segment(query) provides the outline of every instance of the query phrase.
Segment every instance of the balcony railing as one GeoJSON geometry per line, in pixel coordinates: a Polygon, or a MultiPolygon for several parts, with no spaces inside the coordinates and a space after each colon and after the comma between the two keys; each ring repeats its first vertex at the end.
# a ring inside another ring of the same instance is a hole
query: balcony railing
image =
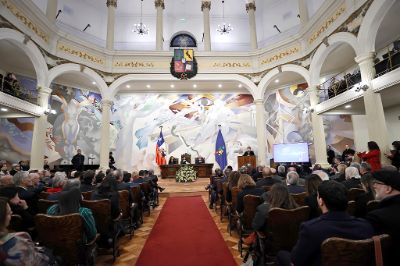
{"type": "Polygon", "coordinates": [[[331,78],[323,83],[319,86],[320,98],[320,102],[322,102],[334,97],[346,91],[351,89],[357,84],[361,82],[361,74],[359,70],[358,69],[352,74],[348,73],[343,75],[343,73],[337,75],[331,78]]]}
{"type": "Polygon", "coordinates": [[[1,84],[1,92],[5,93],[31,103],[36,104],[37,104],[37,99],[38,101],[37,91],[33,91],[26,88],[16,79],[14,75],[10,74],[9,74],[5,77],[1,75],[0,74],[1,84]]]}

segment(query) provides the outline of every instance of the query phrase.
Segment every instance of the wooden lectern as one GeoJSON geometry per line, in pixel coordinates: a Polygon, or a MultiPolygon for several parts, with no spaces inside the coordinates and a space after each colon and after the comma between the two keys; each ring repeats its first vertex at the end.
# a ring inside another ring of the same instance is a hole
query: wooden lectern
{"type": "Polygon", "coordinates": [[[251,164],[254,169],[256,166],[256,156],[238,156],[238,168],[239,168],[244,165],[244,166],[248,164],[251,164]]]}

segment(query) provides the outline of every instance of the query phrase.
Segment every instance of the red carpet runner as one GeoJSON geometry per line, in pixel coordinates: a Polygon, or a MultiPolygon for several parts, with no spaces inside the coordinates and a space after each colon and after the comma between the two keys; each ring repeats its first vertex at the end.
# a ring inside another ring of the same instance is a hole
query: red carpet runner
{"type": "Polygon", "coordinates": [[[151,232],[137,261],[136,265],[143,266],[169,265],[180,266],[208,266],[212,265],[225,266],[236,265],[232,255],[229,250],[217,227],[211,217],[203,200],[199,197],[174,197],[168,198],[151,232]]]}

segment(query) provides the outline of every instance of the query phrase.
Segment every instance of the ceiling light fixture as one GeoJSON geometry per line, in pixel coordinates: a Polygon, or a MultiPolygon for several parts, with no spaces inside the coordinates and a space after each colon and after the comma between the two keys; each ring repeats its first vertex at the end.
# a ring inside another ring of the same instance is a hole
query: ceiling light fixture
{"type": "Polygon", "coordinates": [[[225,23],[224,10],[224,2],[226,1],[222,0],[223,19],[223,23],[222,25],[218,25],[217,29],[216,29],[221,35],[228,34],[233,30],[233,27],[231,27],[231,24],[227,24],[225,23]]]}
{"type": "Polygon", "coordinates": [[[170,88],[174,88],[175,86],[176,85],[172,84],[171,83],[170,88]]]}
{"type": "Polygon", "coordinates": [[[128,88],[132,87],[128,84],[127,86],[126,84],[126,88],[130,89],[128,88]]]}
{"type": "Polygon", "coordinates": [[[146,88],[151,88],[151,86],[152,85],[148,84],[147,83],[146,88]]]}
{"type": "Polygon", "coordinates": [[[91,84],[96,85],[96,82],[94,81],[91,82],[93,83],[91,84]]]}
{"type": "Polygon", "coordinates": [[[197,85],[195,84],[193,84],[193,88],[197,88],[197,85]]]}
{"type": "Polygon", "coordinates": [[[222,84],[218,84],[218,87],[221,88],[222,88],[222,84]]]}
{"type": "Polygon", "coordinates": [[[241,88],[242,88],[242,84],[239,84],[238,87],[241,88]]]}
{"type": "Polygon", "coordinates": [[[141,0],[141,8],[140,23],[138,24],[134,24],[134,29],[133,31],[140,35],[147,35],[149,31],[149,30],[145,24],[144,25],[142,21],[143,9],[143,0],[141,0]]]}
{"type": "Polygon", "coordinates": [[[345,109],[347,109],[351,108],[351,105],[345,105],[345,109]]]}
{"type": "Polygon", "coordinates": [[[278,83],[279,81],[279,79],[277,79],[276,78],[275,83],[278,83]]]}
{"type": "Polygon", "coordinates": [[[6,108],[2,107],[0,110],[3,112],[7,112],[9,110],[6,108]]]}

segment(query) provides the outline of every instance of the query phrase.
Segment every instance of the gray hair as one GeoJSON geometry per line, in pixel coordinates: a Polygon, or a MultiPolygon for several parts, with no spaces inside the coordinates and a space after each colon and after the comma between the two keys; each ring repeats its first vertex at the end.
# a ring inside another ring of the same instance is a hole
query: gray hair
{"type": "Polygon", "coordinates": [[[66,183],[63,188],[64,191],[66,191],[70,190],[74,188],[76,188],[80,189],[80,185],[81,183],[79,179],[73,178],[75,179],[68,179],[66,183]]]}
{"type": "Polygon", "coordinates": [[[299,175],[298,173],[294,171],[289,171],[291,172],[288,172],[286,177],[287,179],[287,184],[290,185],[297,185],[299,180],[299,175]]]}
{"type": "Polygon", "coordinates": [[[352,162],[350,165],[350,167],[353,167],[357,168],[358,172],[360,172],[361,165],[357,162],[352,162]]]}
{"type": "Polygon", "coordinates": [[[329,180],[329,176],[325,171],[321,170],[316,170],[311,173],[318,175],[321,179],[322,181],[326,181],[329,180]]]}
{"type": "Polygon", "coordinates": [[[61,186],[65,182],[67,178],[66,179],[66,174],[63,172],[56,172],[54,175],[53,179],[52,184],[53,187],[57,187],[61,186]]]}
{"type": "Polygon", "coordinates": [[[280,173],[285,173],[286,169],[285,166],[281,165],[279,165],[277,169],[277,172],[280,173]]]}
{"type": "Polygon", "coordinates": [[[360,170],[362,169],[368,172],[372,171],[371,170],[371,167],[369,163],[365,162],[362,162],[360,165],[360,170]]]}
{"type": "Polygon", "coordinates": [[[29,178],[29,172],[25,171],[20,171],[16,173],[13,177],[13,181],[15,185],[16,186],[20,186],[23,182],[25,179],[29,178]]]}
{"type": "Polygon", "coordinates": [[[353,166],[349,166],[351,167],[347,167],[345,171],[345,175],[346,179],[352,178],[353,177],[358,179],[361,178],[359,174],[359,172],[357,168],[353,166]]]}

